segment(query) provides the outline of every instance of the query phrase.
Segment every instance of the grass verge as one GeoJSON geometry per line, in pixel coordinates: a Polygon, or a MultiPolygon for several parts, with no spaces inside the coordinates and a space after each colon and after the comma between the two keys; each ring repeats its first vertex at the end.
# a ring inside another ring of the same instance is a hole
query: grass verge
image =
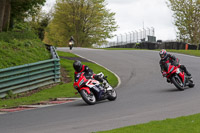
{"type": "Polygon", "coordinates": [[[141,124],[132,126],[125,127],[112,130],[106,131],[96,132],[99,133],[199,133],[200,131],[200,114],[196,114],[194,115],[181,117],[173,119],[168,119],[161,121],[153,121],[145,124],[141,124]]]}
{"type": "Polygon", "coordinates": [[[200,57],[200,51],[198,50],[179,50],[167,49],[168,52],[171,52],[184,54],[189,55],[196,56],[200,57]]]}
{"type": "Polygon", "coordinates": [[[0,69],[22,65],[36,62],[49,59],[51,58],[51,54],[50,53],[46,48],[42,41],[38,39],[36,35],[32,32],[31,31],[23,32],[14,32],[8,31],[10,32],[1,32],[0,35],[0,69]]]}
{"type": "MultiPolygon", "coordinates": [[[[196,56],[200,57],[200,50],[180,50],[170,49],[166,49],[166,51],[171,52],[184,54],[189,55],[196,56]]],[[[109,50],[146,50],[148,49],[143,49],[129,48],[104,48],[102,49],[109,50]]],[[[160,51],[160,49],[156,49],[156,51],[160,51]]]]}
{"type": "Polygon", "coordinates": [[[143,49],[131,48],[102,48],[100,49],[109,50],[145,50],[143,49]]]}
{"type": "MultiPolygon", "coordinates": [[[[79,97],[79,95],[75,95],[76,90],[73,87],[74,76],[73,61],[74,60],[62,59],[62,57],[60,62],[62,67],[67,70],[68,76],[71,80],[71,82],[67,83],[62,83],[62,82],[58,85],[48,89],[44,89],[39,92],[32,95],[31,96],[23,97],[15,99],[0,99],[0,108],[6,108],[15,107],[20,105],[35,104],[40,102],[41,101],[51,100],[60,97],[79,97]]],[[[85,62],[81,62],[85,65],[89,66],[89,68],[93,69],[93,70],[95,73],[102,72],[109,77],[108,78],[108,79],[110,83],[113,87],[116,87],[118,83],[117,77],[115,77],[115,75],[102,67],[97,65],[93,63],[85,62]]],[[[58,51],[59,56],[70,57],[79,57],[71,53],[61,52],[58,51]]]]}

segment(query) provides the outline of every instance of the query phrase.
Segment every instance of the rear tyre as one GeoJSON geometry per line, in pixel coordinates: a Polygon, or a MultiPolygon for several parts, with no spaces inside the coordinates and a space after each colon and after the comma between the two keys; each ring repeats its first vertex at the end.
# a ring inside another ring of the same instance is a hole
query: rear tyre
{"type": "Polygon", "coordinates": [[[196,85],[194,83],[189,83],[189,88],[192,88],[196,85]]]}
{"type": "Polygon", "coordinates": [[[113,88],[114,89],[110,90],[107,92],[109,96],[108,95],[108,100],[111,101],[112,101],[116,100],[117,96],[116,90],[113,88]]]}
{"type": "Polygon", "coordinates": [[[171,78],[171,82],[181,91],[184,91],[184,86],[181,80],[178,76],[174,76],[171,78]]]}
{"type": "Polygon", "coordinates": [[[89,95],[88,92],[85,90],[81,90],[80,93],[81,96],[84,101],[89,105],[94,105],[96,102],[96,98],[92,91],[91,91],[89,95]]]}
{"type": "Polygon", "coordinates": [[[195,85],[192,78],[190,78],[188,82],[189,82],[189,86],[188,84],[189,88],[193,88],[195,85]]]}

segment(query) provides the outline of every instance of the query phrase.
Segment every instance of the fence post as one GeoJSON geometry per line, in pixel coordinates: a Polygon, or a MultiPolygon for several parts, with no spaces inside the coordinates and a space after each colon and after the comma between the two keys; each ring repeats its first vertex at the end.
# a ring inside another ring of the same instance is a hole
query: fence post
{"type": "Polygon", "coordinates": [[[185,44],[185,50],[188,50],[188,44],[185,44]]]}

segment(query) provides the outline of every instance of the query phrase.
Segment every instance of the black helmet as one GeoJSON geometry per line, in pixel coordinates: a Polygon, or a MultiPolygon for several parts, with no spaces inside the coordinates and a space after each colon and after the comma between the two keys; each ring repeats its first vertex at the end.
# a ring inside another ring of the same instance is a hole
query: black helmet
{"type": "Polygon", "coordinates": [[[159,53],[161,59],[164,60],[166,59],[167,55],[167,51],[164,49],[162,49],[159,53]]]}
{"type": "Polygon", "coordinates": [[[80,61],[78,60],[76,60],[73,64],[73,66],[76,72],[80,72],[82,69],[82,65],[80,61]]]}

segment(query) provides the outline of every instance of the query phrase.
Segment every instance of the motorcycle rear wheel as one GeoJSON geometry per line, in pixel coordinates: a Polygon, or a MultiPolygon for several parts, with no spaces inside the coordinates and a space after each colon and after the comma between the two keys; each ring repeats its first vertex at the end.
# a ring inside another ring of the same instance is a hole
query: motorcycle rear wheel
{"type": "Polygon", "coordinates": [[[112,101],[116,100],[117,96],[116,90],[114,88],[108,92],[108,96],[109,95],[107,99],[110,101],[112,101]]]}
{"type": "Polygon", "coordinates": [[[85,90],[81,90],[80,93],[81,96],[84,101],[89,105],[94,105],[96,102],[96,98],[92,91],[91,91],[89,95],[88,92],[85,90]]]}
{"type": "Polygon", "coordinates": [[[171,81],[180,91],[184,91],[184,86],[179,83],[180,82],[178,81],[182,79],[176,79],[180,77],[175,77],[174,75],[171,79],[171,81]]]}
{"type": "Polygon", "coordinates": [[[196,85],[194,83],[189,83],[189,88],[192,88],[196,85]]]}
{"type": "Polygon", "coordinates": [[[189,86],[188,84],[189,88],[193,88],[195,85],[192,78],[190,78],[189,80],[188,78],[189,86]]]}

